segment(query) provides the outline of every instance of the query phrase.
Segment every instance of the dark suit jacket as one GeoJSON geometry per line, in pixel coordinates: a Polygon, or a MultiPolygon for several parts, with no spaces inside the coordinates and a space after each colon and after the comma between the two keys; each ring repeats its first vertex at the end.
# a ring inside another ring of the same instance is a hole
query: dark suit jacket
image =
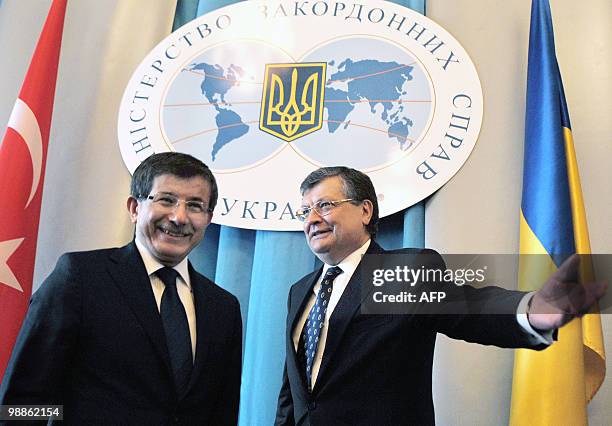
{"type": "Polygon", "coordinates": [[[188,389],[184,395],[177,395],[174,389],[168,350],[160,317],[144,264],[133,242],[122,248],[64,254],[55,269],[32,297],[30,307],[17,340],[0,389],[0,404],[63,404],[65,424],[122,424],[147,425],[176,424],[230,425],[237,423],[241,369],[242,324],[237,299],[197,272],[189,265],[195,307],[197,338],[194,368],[188,389]]]}
{"type": "MultiPolygon", "coordinates": [[[[286,360],[275,425],[421,425],[434,424],[434,410],[432,396],[432,367],[436,334],[440,332],[457,339],[506,347],[528,346],[529,344],[514,315],[362,315],[359,308],[367,294],[361,295],[360,284],[362,271],[357,268],[330,318],[326,343],[318,376],[312,392],[308,393],[304,380],[303,368],[298,361],[291,336],[321,271],[307,275],[291,287],[289,295],[286,340],[286,360]]],[[[524,293],[508,291],[498,288],[488,288],[477,290],[469,288],[475,298],[504,308],[514,313],[524,293]]],[[[437,259],[438,267],[444,269],[444,263],[440,255],[432,250],[405,249],[391,252],[385,251],[372,240],[367,254],[386,253],[422,253],[437,259]]]]}

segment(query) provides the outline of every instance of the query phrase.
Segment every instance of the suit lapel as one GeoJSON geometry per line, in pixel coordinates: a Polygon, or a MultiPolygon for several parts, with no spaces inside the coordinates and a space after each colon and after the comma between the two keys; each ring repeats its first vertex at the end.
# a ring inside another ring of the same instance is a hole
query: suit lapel
{"type": "Polygon", "coordinates": [[[111,255],[108,271],[130,307],[151,341],[153,346],[165,363],[170,373],[171,371],[170,360],[163,327],[149,278],[142,260],[134,242],[118,250],[111,255]]]}
{"type": "Polygon", "coordinates": [[[196,316],[196,349],[194,367],[188,387],[188,390],[196,383],[203,370],[211,344],[214,344],[214,335],[218,318],[222,317],[221,312],[217,312],[218,307],[215,303],[211,303],[211,298],[209,294],[208,284],[204,278],[194,270],[191,264],[189,264],[189,271],[194,299],[195,312],[196,316]]]}
{"type": "MultiPolygon", "coordinates": [[[[315,389],[320,388],[329,367],[330,361],[338,347],[347,328],[359,307],[367,294],[362,294],[361,289],[362,275],[360,265],[361,267],[361,261],[349,282],[333,312],[330,318],[329,323],[323,357],[315,385],[315,389]]],[[[366,254],[374,254],[383,253],[384,251],[376,242],[372,240],[366,254]]]]}
{"type": "Polygon", "coordinates": [[[302,282],[294,286],[291,302],[291,310],[288,314],[288,324],[287,331],[291,337],[295,328],[309,299],[312,295],[312,291],[317,279],[321,274],[323,268],[321,266],[319,269],[310,275],[305,277],[302,282]]]}
{"type": "Polygon", "coordinates": [[[306,393],[306,384],[302,372],[303,366],[299,365],[295,348],[293,342],[293,333],[309,299],[311,297],[313,288],[322,271],[322,267],[313,273],[307,276],[292,288],[290,303],[290,309],[288,316],[286,334],[286,339],[287,345],[286,350],[287,372],[296,372],[300,378],[300,382],[302,385],[302,391],[306,393]]]}

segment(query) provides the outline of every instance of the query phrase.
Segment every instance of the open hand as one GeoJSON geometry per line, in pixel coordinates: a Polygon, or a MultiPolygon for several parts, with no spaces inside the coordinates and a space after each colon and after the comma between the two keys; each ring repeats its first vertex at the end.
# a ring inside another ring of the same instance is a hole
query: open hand
{"type": "Polygon", "coordinates": [[[580,284],[579,278],[580,255],[574,254],[564,261],[555,273],[551,275],[541,289],[537,291],[531,301],[528,311],[528,320],[532,327],[539,330],[545,331],[561,327],[576,317],[580,317],[589,311],[592,305],[606,293],[607,283],[602,281],[580,284]]]}

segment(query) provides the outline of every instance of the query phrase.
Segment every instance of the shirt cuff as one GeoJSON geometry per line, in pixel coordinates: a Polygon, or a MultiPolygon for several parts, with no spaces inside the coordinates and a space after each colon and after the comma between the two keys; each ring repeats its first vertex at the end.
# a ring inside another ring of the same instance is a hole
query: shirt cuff
{"type": "Polygon", "coordinates": [[[553,342],[554,330],[542,331],[536,331],[529,322],[527,315],[529,304],[536,292],[531,292],[526,294],[521,300],[518,306],[516,315],[517,321],[523,330],[527,333],[530,343],[536,345],[542,344],[547,345],[551,345],[553,342]]]}

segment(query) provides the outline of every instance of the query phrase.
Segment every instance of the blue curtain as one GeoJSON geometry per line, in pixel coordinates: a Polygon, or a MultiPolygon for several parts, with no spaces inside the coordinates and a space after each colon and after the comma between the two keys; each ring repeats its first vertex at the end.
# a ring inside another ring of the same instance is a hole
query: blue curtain
{"type": "MultiPolygon", "coordinates": [[[[211,225],[201,245],[192,252],[190,259],[198,270],[239,298],[244,324],[244,352],[240,416],[240,425],[273,425],[285,354],[284,343],[285,333],[286,302],[290,286],[300,278],[315,269],[319,262],[310,251],[301,232],[278,232],[245,230],[225,226],[211,225]]],[[[377,241],[387,249],[406,247],[424,247],[425,201],[381,220],[377,241]]],[[[233,0],[178,0],[173,29],[177,28],[204,13],[237,2],[233,0]]],[[[395,2],[425,14],[425,0],[406,0],[395,2]]]]}
{"type": "MultiPolygon", "coordinates": [[[[174,32],[178,28],[198,16],[198,8],[200,1],[198,0],[177,0],[177,5],[174,18],[172,30],[174,32]]],[[[202,3],[211,4],[218,4],[217,8],[223,6],[222,2],[212,1],[202,1],[202,3]]]]}

